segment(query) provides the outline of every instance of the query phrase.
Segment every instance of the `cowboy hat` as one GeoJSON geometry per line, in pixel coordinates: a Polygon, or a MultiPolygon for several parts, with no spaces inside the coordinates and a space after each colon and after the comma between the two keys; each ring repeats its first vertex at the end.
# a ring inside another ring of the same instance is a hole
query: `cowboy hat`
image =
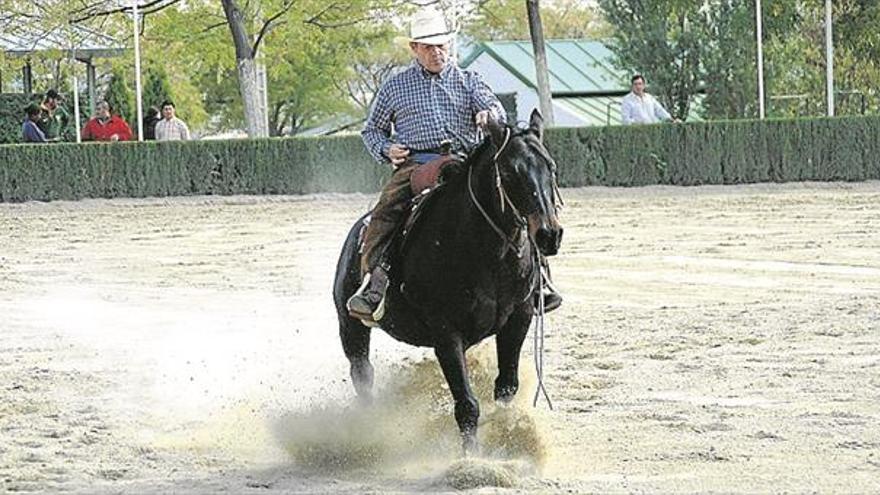
{"type": "Polygon", "coordinates": [[[443,45],[449,43],[452,39],[452,33],[442,12],[433,7],[424,7],[417,12],[411,19],[410,32],[410,42],[420,43],[430,45],[443,45]]]}

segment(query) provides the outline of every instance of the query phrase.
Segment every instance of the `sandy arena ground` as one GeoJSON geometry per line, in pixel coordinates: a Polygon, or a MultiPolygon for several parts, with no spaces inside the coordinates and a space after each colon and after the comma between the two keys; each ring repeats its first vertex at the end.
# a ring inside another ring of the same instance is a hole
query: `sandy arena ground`
{"type": "MultiPolygon", "coordinates": [[[[455,449],[434,447],[455,438],[451,422],[432,433],[412,426],[414,404],[392,417],[381,409],[355,413],[362,424],[348,431],[339,416],[353,396],[338,338],[330,291],[338,249],[350,222],[373,201],[369,195],[294,197],[218,197],[0,204],[0,492],[165,493],[284,493],[454,491],[456,486],[477,487],[479,482],[454,483],[447,468],[455,463],[455,449]],[[370,427],[383,432],[382,462],[371,462],[362,456],[370,427]],[[433,461],[403,468],[401,459],[411,460],[433,450],[433,461]],[[302,446],[335,443],[330,454],[302,446]],[[322,455],[337,459],[333,469],[322,468],[322,455]]],[[[547,320],[546,382],[556,409],[530,408],[535,378],[528,378],[518,407],[532,454],[501,487],[472,488],[476,493],[658,493],[879,493],[880,477],[880,182],[849,184],[799,184],[711,187],[565,190],[564,247],[552,266],[567,303],[547,320]]],[[[424,350],[407,347],[376,331],[372,342],[380,393],[408,390],[408,399],[448,419],[450,403],[430,394],[442,390],[424,350]]],[[[483,400],[484,418],[493,418],[493,404],[483,400]]],[[[485,431],[504,421],[486,420],[485,431]]],[[[531,360],[530,340],[522,360],[531,360]]],[[[534,376],[525,364],[521,376],[534,376]]]]}

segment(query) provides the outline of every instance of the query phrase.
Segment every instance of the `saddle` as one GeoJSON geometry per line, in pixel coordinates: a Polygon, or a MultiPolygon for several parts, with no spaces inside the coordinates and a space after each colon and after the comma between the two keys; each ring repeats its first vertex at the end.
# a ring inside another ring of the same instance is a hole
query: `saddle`
{"type": "MultiPolygon", "coordinates": [[[[413,194],[408,215],[398,231],[392,244],[402,248],[408,235],[413,229],[434,193],[443,186],[440,180],[443,169],[450,165],[462,162],[464,158],[456,154],[441,156],[415,168],[410,177],[410,187],[413,194]]],[[[372,217],[368,214],[363,220],[358,236],[359,251],[363,252],[366,231],[372,217]]]]}
{"type": "Polygon", "coordinates": [[[429,191],[438,185],[439,179],[443,169],[450,164],[461,162],[461,158],[457,155],[451,154],[446,154],[415,168],[410,177],[410,185],[412,193],[417,198],[427,190],[429,191]]]}

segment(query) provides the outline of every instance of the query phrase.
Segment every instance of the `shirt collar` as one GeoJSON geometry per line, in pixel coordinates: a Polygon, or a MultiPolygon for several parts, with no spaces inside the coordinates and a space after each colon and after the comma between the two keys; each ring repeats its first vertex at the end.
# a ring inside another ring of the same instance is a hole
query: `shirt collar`
{"type": "Polygon", "coordinates": [[[422,77],[426,79],[430,79],[434,77],[439,77],[439,79],[444,80],[447,78],[451,69],[454,64],[451,60],[448,60],[446,64],[441,71],[442,72],[435,74],[425,69],[417,60],[412,62],[414,63],[416,69],[422,77]]]}

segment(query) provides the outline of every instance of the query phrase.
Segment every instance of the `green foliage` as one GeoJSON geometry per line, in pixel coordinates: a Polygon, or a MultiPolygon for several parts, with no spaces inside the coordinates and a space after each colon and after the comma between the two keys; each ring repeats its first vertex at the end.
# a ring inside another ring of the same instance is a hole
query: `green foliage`
{"type": "MultiPolygon", "coordinates": [[[[372,9],[381,7],[386,2],[371,0],[354,0],[343,3],[328,3],[322,0],[303,0],[293,3],[282,0],[265,0],[261,2],[238,2],[245,18],[245,26],[262,26],[265,20],[291,5],[266,32],[257,48],[256,62],[262,61],[267,69],[270,128],[273,135],[293,134],[331,117],[357,113],[355,102],[343,89],[352,74],[352,69],[369,46],[386,48],[394,33],[385,20],[376,19],[372,9]]],[[[143,46],[148,58],[166,68],[170,76],[177,103],[181,106],[178,81],[187,78],[203,100],[204,109],[211,115],[212,130],[240,129],[245,124],[235,56],[228,25],[216,19],[223,14],[218,1],[197,0],[187,3],[187,9],[166,9],[159,15],[151,16],[151,24],[145,35],[143,46]]],[[[256,36],[256,28],[250,33],[256,36]]]]}
{"type": "Polygon", "coordinates": [[[132,197],[216,194],[301,194],[328,191],[346,192],[361,191],[376,191],[387,177],[388,168],[379,166],[367,155],[359,136],[316,138],[306,138],[215,141],[95,143],[47,145],[0,145],[0,201],[75,199],[90,197],[132,197]]]}
{"type": "Polygon", "coordinates": [[[0,143],[18,143],[22,141],[22,124],[25,118],[25,108],[30,101],[24,94],[0,94],[0,143]]]}
{"type": "MultiPolygon", "coordinates": [[[[131,197],[212,194],[296,194],[322,192],[376,192],[388,175],[388,168],[375,164],[365,151],[359,135],[324,138],[278,138],[254,140],[125,143],[97,143],[45,145],[0,145],[0,201],[75,199],[87,197],[131,197]]],[[[611,186],[727,184],[772,181],[815,181],[880,179],[880,166],[875,158],[880,155],[880,117],[847,117],[838,118],[750,121],[724,121],[674,125],[556,128],[546,130],[547,147],[558,162],[561,186],[607,185],[611,186]]]]}
{"type": "Polygon", "coordinates": [[[142,97],[142,103],[146,112],[147,108],[154,106],[160,109],[162,102],[169,100],[174,101],[174,94],[171,87],[167,73],[163,68],[155,66],[148,66],[145,71],[144,78],[145,82],[142,97]]]}
{"type": "Polygon", "coordinates": [[[646,126],[552,129],[548,131],[548,146],[560,167],[560,182],[566,186],[596,185],[633,186],[649,184],[687,185],[748,183],[759,182],[862,180],[880,178],[880,169],[875,158],[880,149],[877,137],[880,121],[878,117],[845,117],[839,118],[719,121],[677,125],[662,124],[646,126]]]}
{"type": "MultiPolygon", "coordinates": [[[[757,81],[754,1],[736,2],[716,0],[659,0],[648,3],[640,0],[598,0],[606,18],[615,29],[612,46],[622,69],[645,73],[660,98],[676,116],[681,116],[695,89],[701,88],[707,94],[701,105],[704,119],[757,117],[757,81]]],[[[767,116],[792,117],[825,114],[824,0],[775,0],[763,3],[762,12],[767,116]]],[[[875,82],[880,75],[880,32],[875,28],[880,22],[880,2],[860,0],[834,0],[835,81],[837,94],[837,114],[857,114],[877,112],[880,108],[880,97],[875,90],[875,82]]]]}
{"type": "MultiPolygon", "coordinates": [[[[471,38],[483,41],[490,40],[529,40],[530,36],[525,0],[497,0],[495,1],[479,2],[474,16],[464,22],[462,32],[471,38]]],[[[582,0],[558,0],[554,2],[544,2],[541,6],[541,16],[545,39],[580,38],[598,39],[609,36],[611,28],[603,19],[599,11],[582,0]]]]}

